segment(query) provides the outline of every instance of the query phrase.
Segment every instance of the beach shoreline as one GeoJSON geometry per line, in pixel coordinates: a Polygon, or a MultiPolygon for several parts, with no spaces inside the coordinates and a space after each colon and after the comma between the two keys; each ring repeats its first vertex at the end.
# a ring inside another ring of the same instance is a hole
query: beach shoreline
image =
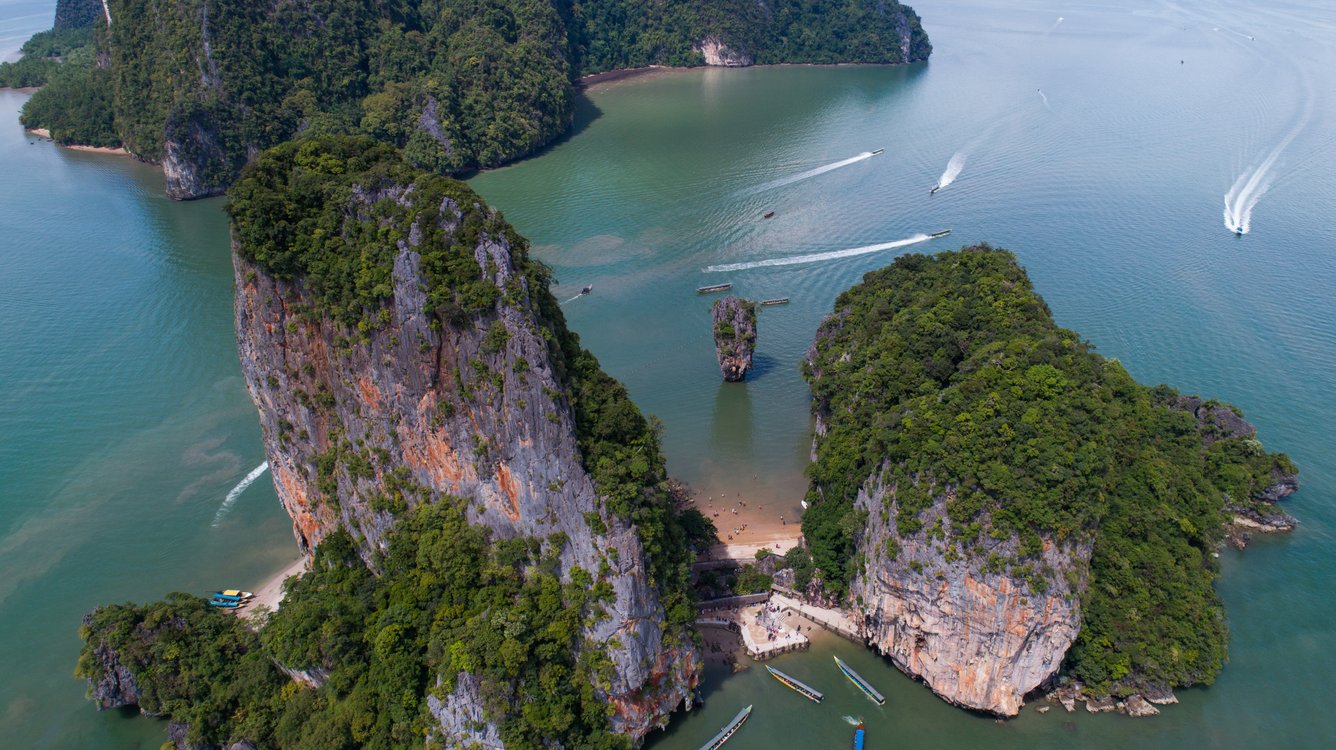
{"type": "Polygon", "coordinates": [[[60,147],[75,151],[123,156],[132,156],[129,151],[122,147],[102,147],[74,144],[61,144],[54,141],[50,134],[49,130],[42,128],[25,128],[26,132],[48,140],[60,147]]]}
{"type": "Polygon", "coordinates": [[[246,619],[255,619],[261,612],[268,613],[276,611],[279,607],[283,598],[283,584],[287,578],[304,574],[307,569],[307,559],[303,556],[288,564],[265,580],[260,585],[255,591],[255,597],[239,614],[246,619]]]}

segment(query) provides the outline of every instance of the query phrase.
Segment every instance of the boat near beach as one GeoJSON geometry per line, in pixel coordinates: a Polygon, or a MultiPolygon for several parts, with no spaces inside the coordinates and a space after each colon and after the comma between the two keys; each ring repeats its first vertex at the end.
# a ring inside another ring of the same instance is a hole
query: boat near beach
{"type": "Polygon", "coordinates": [[[824,697],[822,693],[814,689],[793,677],[774,668],[766,665],[767,671],[781,683],[816,703],[821,703],[824,697]]]}
{"type": "Polygon", "coordinates": [[[697,294],[704,294],[715,293],[730,290],[733,285],[730,283],[725,283],[714,285],[701,287],[697,288],[697,294]]]}
{"type": "Polygon", "coordinates": [[[837,656],[833,656],[834,660],[841,671],[870,699],[879,705],[885,704],[885,697],[875,689],[863,678],[837,656]]]}
{"type": "Polygon", "coordinates": [[[742,725],[749,717],[753,709],[753,705],[749,705],[744,708],[708,743],[702,746],[700,750],[715,750],[720,747],[737,732],[742,725]]]}
{"type": "Polygon", "coordinates": [[[216,595],[209,599],[209,604],[212,606],[227,609],[234,609],[240,607],[243,603],[239,600],[222,598],[216,595]]]}
{"type": "Polygon", "coordinates": [[[928,236],[931,238],[937,238],[949,235],[951,232],[950,228],[936,232],[932,233],[928,236]]]}

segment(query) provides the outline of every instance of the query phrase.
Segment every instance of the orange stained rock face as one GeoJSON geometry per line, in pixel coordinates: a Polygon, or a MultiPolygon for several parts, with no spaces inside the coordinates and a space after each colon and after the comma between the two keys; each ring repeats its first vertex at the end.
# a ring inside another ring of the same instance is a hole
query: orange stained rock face
{"type": "Polygon", "coordinates": [[[306,552],[309,556],[326,534],[318,515],[318,509],[311,503],[304,483],[284,461],[275,465],[273,471],[279,496],[293,520],[294,529],[307,546],[306,552]]]}
{"type": "Polygon", "coordinates": [[[377,412],[382,411],[382,394],[368,376],[363,376],[358,379],[358,385],[361,395],[363,403],[370,407],[372,411],[377,412]]]}
{"type": "Polygon", "coordinates": [[[448,492],[455,492],[463,479],[472,478],[473,465],[461,462],[458,454],[448,442],[445,431],[432,431],[422,434],[413,433],[404,421],[397,428],[403,450],[404,461],[410,468],[425,472],[430,479],[434,488],[448,492]]]}
{"type": "Polygon", "coordinates": [[[510,507],[506,512],[511,521],[518,521],[520,517],[519,497],[520,483],[508,466],[503,462],[499,462],[496,471],[497,478],[499,487],[508,500],[510,507]]]}

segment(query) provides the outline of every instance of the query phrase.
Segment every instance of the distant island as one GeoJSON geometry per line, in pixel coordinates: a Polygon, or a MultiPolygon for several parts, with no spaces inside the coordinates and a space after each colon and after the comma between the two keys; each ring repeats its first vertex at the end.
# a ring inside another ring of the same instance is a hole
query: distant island
{"type": "Polygon", "coordinates": [[[576,82],[581,76],[626,68],[783,63],[903,63],[927,60],[932,48],[915,12],[893,0],[850,0],[750,2],[739,0],[468,0],[390,4],[353,0],[278,5],[192,0],[165,5],[137,0],[104,5],[100,0],[58,0],[56,27],[26,43],[21,61],[0,65],[0,86],[40,87],[20,116],[25,127],[45,129],[59,143],[125,148],[138,158],[163,165],[170,197],[184,199],[221,194],[256,152],[298,136],[364,134],[402,149],[411,165],[431,172],[457,175],[527,156],[569,131],[574,118],[576,82]]]}
{"type": "Polygon", "coordinates": [[[1076,333],[1059,327],[1012,254],[983,245],[931,256],[905,255],[840,296],[808,355],[804,371],[813,390],[817,435],[803,530],[812,558],[800,584],[811,597],[846,603],[862,617],[869,639],[898,665],[954,704],[1014,716],[1028,692],[1072,681],[1068,692],[1113,709],[1113,697],[1149,713],[1146,702],[1173,702],[1172,687],[1211,683],[1225,662],[1228,636],[1223,606],[1212,584],[1220,570],[1214,554],[1229,534],[1289,530],[1295,523],[1273,504],[1297,489],[1296,468],[1284,454],[1266,453],[1236,408],[1136,383],[1118,362],[1101,357],[1076,333]]]}

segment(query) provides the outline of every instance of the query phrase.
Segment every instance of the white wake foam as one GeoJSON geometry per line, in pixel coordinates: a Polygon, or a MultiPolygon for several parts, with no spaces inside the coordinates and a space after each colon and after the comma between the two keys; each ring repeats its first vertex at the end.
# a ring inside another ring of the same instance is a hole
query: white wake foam
{"type": "Polygon", "coordinates": [[[1224,197],[1224,206],[1223,217],[1225,227],[1231,232],[1245,234],[1249,232],[1253,210],[1274,183],[1274,167],[1280,156],[1305,127],[1311,116],[1311,101],[1298,123],[1266,156],[1257,166],[1240,174],[1224,197]]]}
{"type": "Polygon", "coordinates": [[[756,187],[743,191],[744,195],[752,195],[795,183],[804,180],[847,166],[857,163],[870,158],[876,154],[868,151],[846,159],[812,169],[807,171],[768,182],[756,187]]]}
{"type": "Polygon", "coordinates": [[[936,188],[939,190],[944,188],[953,183],[963,169],[967,156],[964,151],[959,151],[954,154],[949,161],[947,166],[938,181],[936,188]]]}
{"type": "Polygon", "coordinates": [[[235,502],[246,489],[268,470],[269,466],[266,461],[252,470],[231,490],[227,494],[216,514],[212,525],[217,526],[230,510],[235,502]]]}
{"type": "Polygon", "coordinates": [[[704,272],[726,272],[746,270],[755,268],[793,265],[811,263],[859,256],[912,245],[932,239],[928,234],[917,234],[912,237],[891,242],[827,252],[746,262],[710,266],[705,268],[704,272]]]}

